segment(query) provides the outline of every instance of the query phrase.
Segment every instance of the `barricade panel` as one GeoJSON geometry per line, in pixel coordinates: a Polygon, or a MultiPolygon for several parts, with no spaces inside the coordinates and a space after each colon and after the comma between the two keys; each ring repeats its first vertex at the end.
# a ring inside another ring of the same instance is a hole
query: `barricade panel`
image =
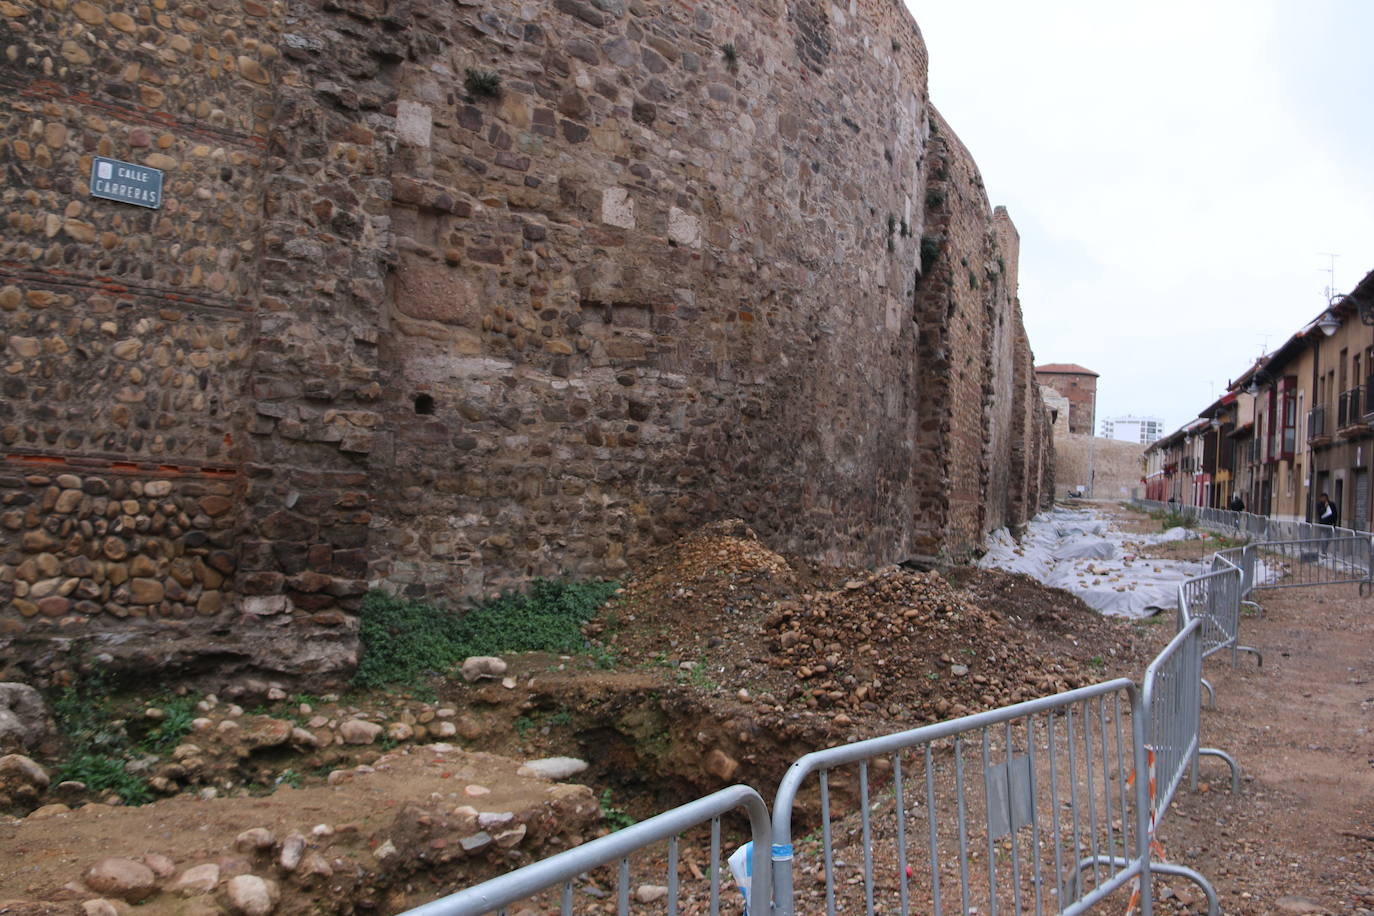
{"type": "MultiPolygon", "coordinates": [[[[409,916],[477,916],[488,913],[504,913],[511,904],[527,900],[540,912],[556,911],[566,915],[577,911],[578,897],[574,882],[587,871],[603,866],[615,867],[614,894],[618,913],[663,912],[720,913],[723,893],[738,894],[728,873],[723,870],[721,816],[741,808],[749,819],[752,846],[751,869],[751,900],[770,901],[770,828],[767,805],[753,788],[735,785],[600,838],[409,911],[409,916]],[[631,899],[632,856],[652,851],[666,859],[666,872],[661,879],[668,892],[666,900],[642,905],[631,899]],[[699,880],[682,881],[679,865],[683,833],[702,825],[709,826],[709,837],[698,838],[703,849],[709,843],[709,857],[699,880]],[[661,843],[667,846],[661,853],[653,848],[661,843]]],[[[584,897],[584,909],[599,908],[601,902],[584,897]]],[[[766,905],[757,912],[767,913],[766,905]]]]}
{"type": "Polygon", "coordinates": [[[1122,679],[809,755],[795,762],[784,778],[774,806],[774,842],[792,853],[775,859],[776,914],[835,912],[842,892],[861,883],[865,912],[1083,912],[1120,889],[1124,906],[1132,878],[1146,870],[1147,788],[1132,777],[1144,759],[1136,686],[1122,679]]]}
{"type": "Polygon", "coordinates": [[[1200,745],[1201,672],[1204,624],[1200,617],[1187,623],[1147,668],[1143,679],[1142,702],[1146,712],[1145,743],[1152,754],[1154,788],[1150,800],[1153,827],[1157,827],[1194,759],[1200,745]]]}

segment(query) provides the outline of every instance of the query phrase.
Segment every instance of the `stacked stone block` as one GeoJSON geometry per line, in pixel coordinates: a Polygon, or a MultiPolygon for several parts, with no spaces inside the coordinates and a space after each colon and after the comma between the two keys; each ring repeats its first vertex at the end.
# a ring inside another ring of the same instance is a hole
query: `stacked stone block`
{"type": "Polygon", "coordinates": [[[221,620],[236,598],[232,589],[237,562],[233,512],[239,501],[233,482],[202,477],[170,479],[112,475],[97,467],[47,468],[52,462],[33,462],[27,473],[0,474],[4,507],[0,514],[6,542],[0,557],[0,602],[7,611],[0,619],[0,632],[8,637],[81,636],[89,629],[128,631],[129,626],[148,631],[154,640],[161,627],[179,627],[198,620],[221,620]]]}
{"type": "Polygon", "coordinates": [[[666,3],[659,0],[220,2],[210,4],[16,0],[0,9],[8,41],[0,70],[0,159],[8,170],[0,254],[2,498],[19,525],[5,528],[1,623],[15,636],[38,626],[85,626],[116,647],[121,627],[176,622],[178,664],[199,653],[288,674],[345,675],[353,657],[354,610],[368,583],[460,603],[552,575],[616,575],[648,548],[722,515],[743,516],[777,549],[846,565],[969,553],[989,527],[1023,521],[1047,472],[1041,411],[1018,367],[1029,354],[1015,298],[1014,228],[991,214],[973,160],[928,106],[925,42],[896,0],[666,3]],[[156,212],[91,199],[84,182],[95,154],[165,169],[166,204],[156,212]],[[154,571],[116,583],[95,528],[137,532],[154,571]],[[38,605],[72,581],[73,603],[54,616],[38,605]],[[54,565],[94,563],[91,575],[48,574],[54,565]],[[939,257],[922,264],[926,238],[940,238],[939,257]]]}

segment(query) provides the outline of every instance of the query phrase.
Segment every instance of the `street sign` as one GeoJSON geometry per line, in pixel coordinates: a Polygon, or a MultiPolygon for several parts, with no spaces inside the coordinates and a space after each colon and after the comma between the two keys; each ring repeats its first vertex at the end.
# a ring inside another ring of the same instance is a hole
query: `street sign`
{"type": "Polygon", "coordinates": [[[153,168],[98,156],[93,159],[90,183],[90,188],[92,196],[154,209],[160,208],[162,203],[163,171],[153,168]]]}

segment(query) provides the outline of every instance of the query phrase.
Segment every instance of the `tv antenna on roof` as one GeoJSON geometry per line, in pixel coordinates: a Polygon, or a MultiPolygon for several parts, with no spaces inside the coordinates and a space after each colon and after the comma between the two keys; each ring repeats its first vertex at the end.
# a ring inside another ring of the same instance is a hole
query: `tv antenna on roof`
{"type": "Polygon", "coordinates": [[[1328,284],[1324,292],[1324,296],[1329,302],[1334,294],[1336,287],[1334,281],[1334,263],[1336,258],[1341,255],[1334,253],[1324,252],[1317,255],[1329,258],[1329,266],[1318,270],[1328,274],[1328,284]]]}

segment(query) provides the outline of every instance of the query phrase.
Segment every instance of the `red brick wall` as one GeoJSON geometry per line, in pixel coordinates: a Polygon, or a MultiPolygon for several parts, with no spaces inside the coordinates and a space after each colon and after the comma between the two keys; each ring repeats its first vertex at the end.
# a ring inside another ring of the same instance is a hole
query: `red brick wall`
{"type": "Polygon", "coordinates": [[[1073,373],[1059,373],[1041,372],[1036,374],[1041,383],[1052,387],[1069,400],[1070,404],[1069,419],[1069,431],[1074,434],[1095,435],[1095,393],[1097,380],[1096,376],[1073,373]]]}

